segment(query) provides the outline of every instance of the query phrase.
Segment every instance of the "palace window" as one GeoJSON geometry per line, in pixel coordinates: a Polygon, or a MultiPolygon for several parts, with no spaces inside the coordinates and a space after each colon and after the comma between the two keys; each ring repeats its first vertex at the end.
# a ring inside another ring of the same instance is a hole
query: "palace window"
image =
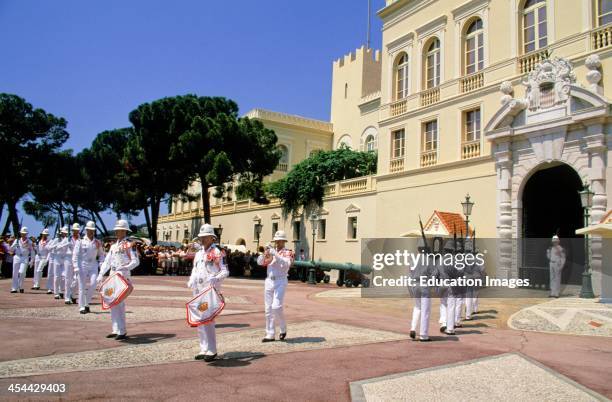
{"type": "Polygon", "coordinates": [[[375,139],[373,135],[368,135],[368,136],[365,141],[365,151],[368,152],[373,152],[376,150],[375,145],[375,139]]]}
{"type": "Polygon", "coordinates": [[[392,158],[395,159],[399,158],[403,158],[405,153],[405,129],[401,129],[392,132],[392,158]]]}
{"type": "Polygon", "coordinates": [[[597,16],[598,20],[597,21],[599,26],[603,26],[611,22],[612,22],[612,0],[597,0],[597,16]]]}
{"type": "Polygon", "coordinates": [[[321,240],[325,240],[326,238],[326,220],[324,219],[320,219],[318,222],[319,229],[318,232],[318,239],[321,240]]]}
{"type": "Polygon", "coordinates": [[[524,53],[528,53],[547,46],[547,19],[546,0],[526,0],[523,9],[523,35],[524,53]]]}
{"type": "Polygon", "coordinates": [[[396,72],[396,101],[404,98],[408,95],[409,63],[409,59],[407,53],[402,53],[399,57],[397,61],[396,72]]]}
{"type": "Polygon", "coordinates": [[[466,31],[465,36],[465,74],[472,74],[483,69],[484,65],[484,52],[483,29],[483,24],[481,19],[477,19],[470,23],[466,31]]]}
{"type": "Polygon", "coordinates": [[[357,217],[349,217],[348,219],[347,232],[347,238],[350,239],[357,239],[357,217]]]}
{"type": "Polygon", "coordinates": [[[425,84],[426,90],[437,86],[440,84],[440,41],[435,37],[430,43],[427,49],[425,56],[425,84]]]}
{"type": "Polygon", "coordinates": [[[480,140],[481,132],[481,115],[479,107],[478,109],[471,110],[464,113],[464,142],[469,142],[476,141],[480,140]]]}
{"type": "Polygon", "coordinates": [[[288,170],[289,158],[289,151],[287,146],[280,144],[282,145],[278,145],[278,148],[281,152],[281,157],[278,164],[277,169],[277,170],[286,172],[288,170]]]}
{"type": "Polygon", "coordinates": [[[423,147],[423,152],[433,151],[437,150],[438,144],[438,125],[437,120],[434,120],[424,123],[423,128],[424,128],[423,133],[423,139],[422,143],[423,147]]]}
{"type": "Polygon", "coordinates": [[[296,221],[294,222],[293,223],[293,240],[297,240],[296,241],[300,240],[300,232],[301,226],[300,221],[296,221]]]}

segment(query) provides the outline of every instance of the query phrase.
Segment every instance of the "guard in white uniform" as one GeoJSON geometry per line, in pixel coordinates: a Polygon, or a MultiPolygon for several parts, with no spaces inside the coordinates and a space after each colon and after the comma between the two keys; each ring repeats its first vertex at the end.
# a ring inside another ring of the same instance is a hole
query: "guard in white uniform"
{"type": "Polygon", "coordinates": [[[33,265],[34,259],[34,252],[32,243],[28,237],[27,238],[28,231],[27,227],[22,227],[20,231],[20,238],[14,240],[14,241],[8,250],[13,254],[13,267],[12,280],[11,293],[15,293],[19,290],[20,293],[24,293],[23,284],[27,271],[28,265],[33,265]]]}
{"type": "Polygon", "coordinates": [[[275,248],[268,247],[264,253],[258,257],[257,264],[267,267],[267,276],[265,280],[265,303],[266,335],[261,342],[271,342],[275,340],[275,326],[279,326],[279,340],[285,340],[287,333],[286,323],[283,310],[284,297],[288,281],[288,272],[294,261],[294,252],[285,248],[287,239],[284,231],[280,230],[275,233],[273,240],[275,243],[275,248]]]}
{"type": "MultiPolygon", "coordinates": [[[[437,273],[436,267],[430,264],[423,258],[419,264],[409,271],[410,276],[415,282],[415,286],[411,286],[409,290],[415,304],[413,310],[411,325],[410,336],[413,340],[416,340],[416,331],[418,326],[419,332],[419,340],[423,342],[430,341],[429,334],[429,327],[431,308],[431,289],[427,286],[420,286],[422,276],[426,279],[434,278],[437,273]]],[[[424,253],[428,252],[428,248],[424,244],[422,239],[418,248],[419,252],[424,253]]]]}
{"type": "Polygon", "coordinates": [[[33,282],[32,290],[40,290],[40,281],[43,273],[44,267],[48,265],[49,254],[48,245],[49,244],[48,237],[49,232],[46,227],[41,233],[41,237],[36,247],[37,254],[36,252],[34,275],[33,282]]]}
{"type": "Polygon", "coordinates": [[[72,235],[69,240],[64,259],[65,292],[64,295],[65,304],[76,304],[76,298],[74,297],[78,283],[75,272],[76,267],[75,266],[72,259],[74,247],[80,239],[80,226],[77,222],[72,225],[72,235]]]}
{"type": "MultiPolygon", "coordinates": [[[[124,220],[118,220],[115,225],[114,229],[117,239],[116,243],[112,245],[101,266],[97,279],[97,288],[99,288],[104,276],[109,270],[113,273],[117,272],[123,276],[129,282],[131,276],[130,271],[139,266],[139,257],[133,245],[126,237],[128,232],[130,232],[128,222],[124,220]]],[[[114,338],[117,340],[122,340],[127,338],[125,311],[125,300],[111,308],[112,332],[106,338],[114,338]]]]}
{"type": "Polygon", "coordinates": [[[69,241],[68,236],[69,231],[67,226],[63,226],[60,231],[60,236],[59,238],[53,247],[53,254],[55,259],[54,268],[54,289],[55,299],[62,299],[64,296],[65,279],[64,270],[64,261],[69,241]]]}
{"type": "Polygon", "coordinates": [[[78,279],[79,295],[79,306],[81,314],[86,314],[90,312],[89,305],[95,291],[99,265],[104,259],[104,251],[102,243],[94,237],[96,228],[93,220],[86,223],[86,235],[81,239],[76,242],[72,256],[72,261],[78,279]]]}
{"type": "MultiPolygon", "coordinates": [[[[203,247],[198,250],[194,258],[192,271],[187,286],[193,290],[193,295],[196,296],[211,285],[219,292],[221,288],[221,284],[224,279],[230,275],[225,260],[225,254],[215,245],[216,235],[211,224],[203,224],[200,229],[198,236],[203,247]]],[[[217,356],[216,333],[214,320],[208,324],[197,326],[200,346],[200,353],[194,357],[197,360],[203,360],[207,362],[213,361],[217,356]]]]}
{"type": "Polygon", "coordinates": [[[59,230],[53,239],[47,243],[46,247],[48,251],[47,277],[46,286],[47,294],[54,294],[54,289],[56,262],[56,254],[55,247],[58,243],[59,239],[59,230]]]}
{"type": "MultiPolygon", "coordinates": [[[[440,303],[440,332],[450,335],[455,335],[455,321],[457,313],[457,297],[462,291],[461,287],[449,286],[447,287],[439,287],[440,303]]],[[[442,279],[455,279],[463,275],[462,270],[458,270],[454,265],[445,265],[441,262],[438,268],[438,277],[442,279]]],[[[444,253],[451,254],[455,253],[455,249],[453,240],[448,240],[444,247],[444,253]]]]}
{"type": "Polygon", "coordinates": [[[552,246],[547,250],[546,254],[549,261],[550,277],[550,297],[558,298],[560,293],[562,271],[565,265],[566,259],[566,252],[560,244],[560,238],[555,234],[552,238],[552,246]]]}

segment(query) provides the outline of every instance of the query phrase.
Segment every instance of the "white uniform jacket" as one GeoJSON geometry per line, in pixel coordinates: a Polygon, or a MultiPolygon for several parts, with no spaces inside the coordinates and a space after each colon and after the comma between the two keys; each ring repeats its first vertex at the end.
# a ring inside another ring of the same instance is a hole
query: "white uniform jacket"
{"type": "Polygon", "coordinates": [[[106,272],[110,271],[113,272],[118,272],[123,275],[125,279],[130,279],[130,271],[137,267],[140,264],[138,255],[132,243],[128,239],[124,239],[118,242],[117,242],[111,246],[109,251],[105,258],[103,263],[100,268],[100,272],[98,276],[98,281],[101,281],[106,272]]]}
{"type": "MultiPolygon", "coordinates": [[[[268,252],[272,255],[272,259],[267,266],[267,278],[274,280],[287,279],[289,270],[293,263],[295,257],[294,256],[294,251],[284,248],[280,250],[274,249],[269,249],[268,252]]],[[[258,257],[258,264],[264,266],[265,266],[265,259],[263,254],[258,257]]]]}
{"type": "Polygon", "coordinates": [[[14,253],[13,258],[13,263],[26,263],[24,264],[32,263],[35,255],[33,246],[31,240],[26,238],[25,242],[20,238],[14,241],[10,247],[10,252],[14,253]]]}
{"type": "Polygon", "coordinates": [[[95,238],[91,240],[86,236],[77,241],[74,247],[72,255],[72,262],[77,272],[81,268],[98,268],[98,265],[104,261],[104,250],[101,242],[95,238]]]}
{"type": "Polygon", "coordinates": [[[225,260],[225,255],[214,243],[207,249],[201,249],[195,254],[191,275],[187,285],[191,289],[198,293],[210,285],[214,286],[217,291],[219,291],[222,280],[229,276],[229,272],[225,260]]]}

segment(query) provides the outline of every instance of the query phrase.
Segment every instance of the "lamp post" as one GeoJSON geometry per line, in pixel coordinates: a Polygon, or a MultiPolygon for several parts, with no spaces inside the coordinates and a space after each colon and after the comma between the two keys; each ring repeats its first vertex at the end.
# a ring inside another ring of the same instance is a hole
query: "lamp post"
{"type": "Polygon", "coordinates": [[[219,245],[221,245],[221,238],[223,230],[223,228],[221,224],[220,223],[217,229],[216,227],[216,229],[218,240],[219,245]]]}
{"type": "MultiPolygon", "coordinates": [[[[580,298],[593,298],[595,297],[593,292],[590,268],[590,258],[589,235],[585,233],[584,237],[585,251],[585,264],[584,271],[582,275],[582,284],[580,294],[580,298]]],[[[584,213],[584,226],[589,227],[589,210],[592,205],[592,201],[594,193],[591,191],[587,182],[585,182],[583,186],[583,190],[579,192],[584,213]]]]}
{"type": "Polygon", "coordinates": [[[309,219],[312,225],[312,245],[311,262],[314,264],[309,268],[308,277],[308,284],[316,285],[316,272],[314,267],[315,253],[315,242],[316,230],[317,230],[316,226],[319,220],[319,218],[317,214],[313,212],[309,219]]]}
{"type": "Polygon", "coordinates": [[[255,225],[255,232],[257,244],[257,249],[259,249],[260,239],[260,237],[263,226],[261,223],[261,219],[258,219],[256,224],[255,225]]]}
{"type": "Polygon", "coordinates": [[[471,196],[468,193],[465,198],[465,201],[461,203],[461,204],[463,208],[463,213],[465,217],[466,233],[466,238],[469,237],[469,216],[471,215],[473,206],[474,206],[474,202],[470,201],[471,196]]]}

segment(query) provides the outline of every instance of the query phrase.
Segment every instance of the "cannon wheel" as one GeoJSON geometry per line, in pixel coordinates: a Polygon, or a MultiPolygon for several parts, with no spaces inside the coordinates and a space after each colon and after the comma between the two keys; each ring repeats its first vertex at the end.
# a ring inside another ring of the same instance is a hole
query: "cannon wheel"
{"type": "Polygon", "coordinates": [[[361,283],[362,287],[367,288],[370,286],[370,280],[366,278],[361,281],[361,283]]]}
{"type": "Polygon", "coordinates": [[[344,283],[339,278],[336,282],[336,284],[338,287],[342,287],[344,283]]]}
{"type": "Polygon", "coordinates": [[[345,285],[347,288],[351,288],[353,285],[353,281],[352,281],[348,279],[346,280],[345,281],[345,285]]]}
{"type": "Polygon", "coordinates": [[[354,287],[359,287],[360,283],[361,285],[361,280],[353,280],[352,284],[353,284],[354,287]]]}
{"type": "Polygon", "coordinates": [[[330,282],[330,277],[329,275],[325,275],[323,279],[323,281],[325,284],[329,284],[330,282]]]}

